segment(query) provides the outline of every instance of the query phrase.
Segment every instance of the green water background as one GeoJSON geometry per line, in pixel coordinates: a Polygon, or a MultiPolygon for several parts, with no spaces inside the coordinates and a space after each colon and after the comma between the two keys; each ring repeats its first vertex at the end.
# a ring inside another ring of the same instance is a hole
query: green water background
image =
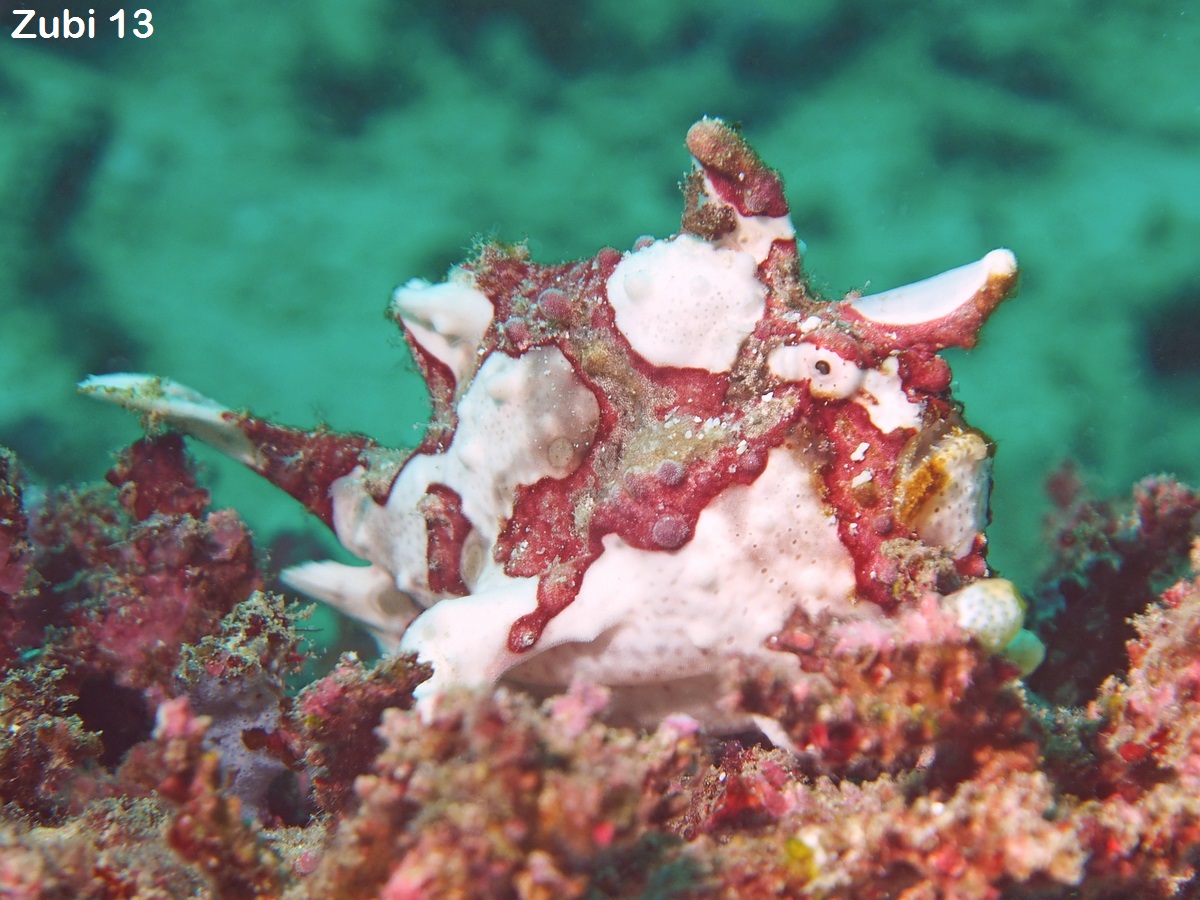
{"type": "MultiPolygon", "coordinates": [[[[32,477],[48,484],[97,479],[139,429],[133,417],[75,396],[72,385],[88,373],[127,370],[165,374],[229,404],[300,426],[322,421],[397,445],[415,444],[426,409],[422,385],[383,310],[393,286],[414,276],[439,279],[480,234],[528,244],[542,262],[588,256],[604,244],[627,250],[641,234],[668,235],[678,227],[686,127],[703,113],[740,121],[762,156],[783,173],[813,280],[831,297],[851,289],[882,290],[976,259],[997,245],[1014,248],[1023,267],[1022,293],[994,314],[978,350],[952,354],[957,390],[970,422],[997,440],[991,562],[1026,584],[1040,566],[1045,475],[1068,457],[1102,493],[1121,492],[1142,475],[1165,470],[1200,483],[1200,3],[1098,0],[892,3],[880,0],[657,3],[453,0],[445,3],[309,0],[286,3],[179,0],[152,4],[153,36],[115,40],[106,21],[118,5],[94,3],[99,38],[56,42],[15,40],[0,32],[0,442],[17,449],[32,477]]],[[[238,507],[266,544],[284,529],[325,537],[295,502],[199,449],[218,503],[238,507]]]]}

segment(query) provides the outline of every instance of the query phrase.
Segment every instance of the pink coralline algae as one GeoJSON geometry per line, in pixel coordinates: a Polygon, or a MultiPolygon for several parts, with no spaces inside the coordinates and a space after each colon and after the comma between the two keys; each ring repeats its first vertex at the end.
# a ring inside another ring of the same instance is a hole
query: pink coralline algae
{"type": "Polygon", "coordinates": [[[21,635],[22,628],[31,610],[21,610],[23,590],[30,576],[32,548],[27,538],[28,524],[24,510],[22,489],[17,475],[15,458],[6,451],[0,451],[0,663],[7,664],[15,657],[23,639],[36,640],[37,632],[21,635]]]}
{"type": "Polygon", "coordinates": [[[39,564],[43,595],[52,596],[58,611],[48,624],[69,626],[54,653],[88,659],[92,678],[112,678],[125,688],[163,690],[162,679],[179,662],[179,647],[212,632],[221,618],[262,585],[248,531],[232,511],[205,512],[209,499],[185,467],[181,439],[173,435],[133,445],[107,476],[118,489],[116,506],[99,491],[74,495],[64,491],[50,498],[31,523],[32,534],[43,551],[39,564]]]}
{"type": "Polygon", "coordinates": [[[1166,475],[1143,480],[1126,501],[1094,501],[1070,470],[1053,480],[1052,564],[1025,602],[983,560],[989,442],[962,422],[939,349],[967,345],[1016,277],[1007,251],[900,292],[824,303],[807,293],[778,178],[728,126],[705,119],[688,136],[698,166],[687,182],[683,233],[575,264],[535,266],[518,249],[484,246],[443,285],[406,284],[392,305],[434,394],[435,419],[421,447],[407,458],[366,438],[287,429],[221,407],[169,381],[112,375],[86,386],[146,411],[157,433],[123,452],[103,486],[32,490],[11,455],[0,452],[0,896],[28,898],[328,898],[812,898],[816,900],[1095,900],[1200,897],[1200,498],[1166,475]],[[326,674],[299,688],[303,612],[265,590],[250,534],[231,510],[211,510],[178,437],[162,424],[208,439],[297,495],[371,565],[306,564],[290,580],[367,621],[390,653],[371,665],[347,653],[326,674]],[[691,332],[684,300],[705,312],[691,332]]]}
{"type": "Polygon", "coordinates": [[[1124,658],[1125,643],[1135,635],[1127,620],[1147,606],[1168,580],[1177,575],[1182,560],[1186,558],[1200,511],[1200,494],[1166,477],[1149,477],[1134,486],[1132,504],[1115,504],[1088,497],[1072,467],[1065,467],[1050,480],[1051,495],[1057,505],[1053,565],[1038,590],[1036,625],[1055,648],[1030,682],[1040,693],[1063,705],[1083,703],[1124,658]],[[1069,642],[1055,639],[1069,631],[1083,639],[1069,642]]]}
{"type": "Polygon", "coordinates": [[[990,577],[984,553],[992,444],[963,421],[942,349],[973,346],[985,318],[1017,285],[1016,259],[1005,249],[923,282],[879,294],[824,302],[808,288],[780,177],[726,123],[706,118],[691,128],[686,141],[697,165],[686,181],[682,231],[667,240],[642,239],[626,254],[606,248],[589,260],[552,265],[532,263],[523,248],[486,244],[438,285],[413,280],[396,291],[391,307],[430,390],[434,415],[420,448],[406,456],[361,437],[291,430],[225,408],[174,382],[138,374],[90,378],[82,388],[209,441],[299,497],[367,567],[312,562],[286,571],[287,582],[367,623],[386,651],[413,652],[433,669],[417,696],[427,703],[449,688],[507,682],[547,692],[582,677],[611,688],[623,713],[645,723],[683,711],[718,729],[744,726],[716,702],[733,660],[774,655],[766,641],[795,609],[832,628],[879,621],[932,595],[941,614],[1026,669],[1035,666],[1041,645],[1021,627],[1024,603],[1008,582],[990,577]]]}

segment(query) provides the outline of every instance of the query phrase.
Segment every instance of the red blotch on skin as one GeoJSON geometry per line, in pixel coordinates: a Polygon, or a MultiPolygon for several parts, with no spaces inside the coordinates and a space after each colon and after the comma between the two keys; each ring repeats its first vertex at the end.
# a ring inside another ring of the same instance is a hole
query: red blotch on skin
{"type": "Polygon", "coordinates": [[[703,168],[721,199],[734,206],[743,217],[761,216],[780,217],[788,214],[789,209],[779,174],[765,165],[740,134],[724,122],[714,119],[704,119],[690,127],[686,140],[688,149],[703,168]]]}
{"type": "Polygon", "coordinates": [[[419,508],[425,519],[427,530],[427,559],[429,588],[434,592],[459,596],[469,594],[469,587],[464,581],[461,564],[464,543],[472,530],[472,525],[462,512],[462,498],[457,492],[443,484],[431,484],[420,504],[419,508]]]}
{"type": "MultiPolygon", "coordinates": [[[[369,452],[382,449],[372,439],[360,434],[339,434],[323,428],[310,431],[276,425],[246,414],[226,413],[225,420],[243,432],[257,451],[258,461],[250,467],[299,501],[328,527],[333,528],[332,500],[330,489],[334,481],[347,475],[359,465],[370,468],[369,452]]],[[[387,489],[374,498],[381,503],[386,500],[387,489]]],[[[377,479],[378,483],[390,488],[391,479],[377,479]]]]}

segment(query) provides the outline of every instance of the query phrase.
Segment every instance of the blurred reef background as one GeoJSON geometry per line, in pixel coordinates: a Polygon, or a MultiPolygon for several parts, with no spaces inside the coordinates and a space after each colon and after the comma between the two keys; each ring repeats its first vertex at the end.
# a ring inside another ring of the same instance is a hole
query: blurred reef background
{"type": "MultiPolygon", "coordinates": [[[[1184,0],[1021,2],[770,0],[642,4],[635,14],[629,2],[304,0],[286,3],[175,0],[154,5],[151,38],[44,41],[4,39],[0,69],[0,443],[15,449],[31,477],[52,484],[98,479],[139,430],[128,416],[75,396],[74,383],[88,374],[127,370],[164,374],[220,400],[296,426],[323,422],[403,447],[415,444],[427,411],[422,386],[395,330],[381,315],[393,286],[415,276],[439,280],[480,235],[529,243],[535,260],[560,261],[677,230],[687,127],[704,113],[741,122],[757,150],[783,173],[813,282],[832,298],[852,289],[883,290],[1012,247],[1022,264],[1022,291],[988,322],[980,348],[951,359],[970,420],[997,441],[991,562],[1022,584],[1040,568],[1046,475],[1070,458],[1100,494],[1122,492],[1140,476],[1164,470],[1200,482],[1200,8],[1184,0]]],[[[280,537],[329,542],[294,502],[198,446],[216,506],[236,506],[267,546],[280,537]]],[[[99,32],[118,5],[94,2],[99,32]]]]}

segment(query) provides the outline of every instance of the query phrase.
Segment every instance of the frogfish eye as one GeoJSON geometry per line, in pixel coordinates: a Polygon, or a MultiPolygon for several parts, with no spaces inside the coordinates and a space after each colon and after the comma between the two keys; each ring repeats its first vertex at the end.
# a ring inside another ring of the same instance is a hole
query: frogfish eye
{"type": "Polygon", "coordinates": [[[844,399],[855,393],[863,382],[864,372],[856,362],[844,358],[831,349],[811,342],[776,347],[769,355],[768,364],[772,374],[786,381],[807,382],[811,396],[823,399],[844,399]]]}

